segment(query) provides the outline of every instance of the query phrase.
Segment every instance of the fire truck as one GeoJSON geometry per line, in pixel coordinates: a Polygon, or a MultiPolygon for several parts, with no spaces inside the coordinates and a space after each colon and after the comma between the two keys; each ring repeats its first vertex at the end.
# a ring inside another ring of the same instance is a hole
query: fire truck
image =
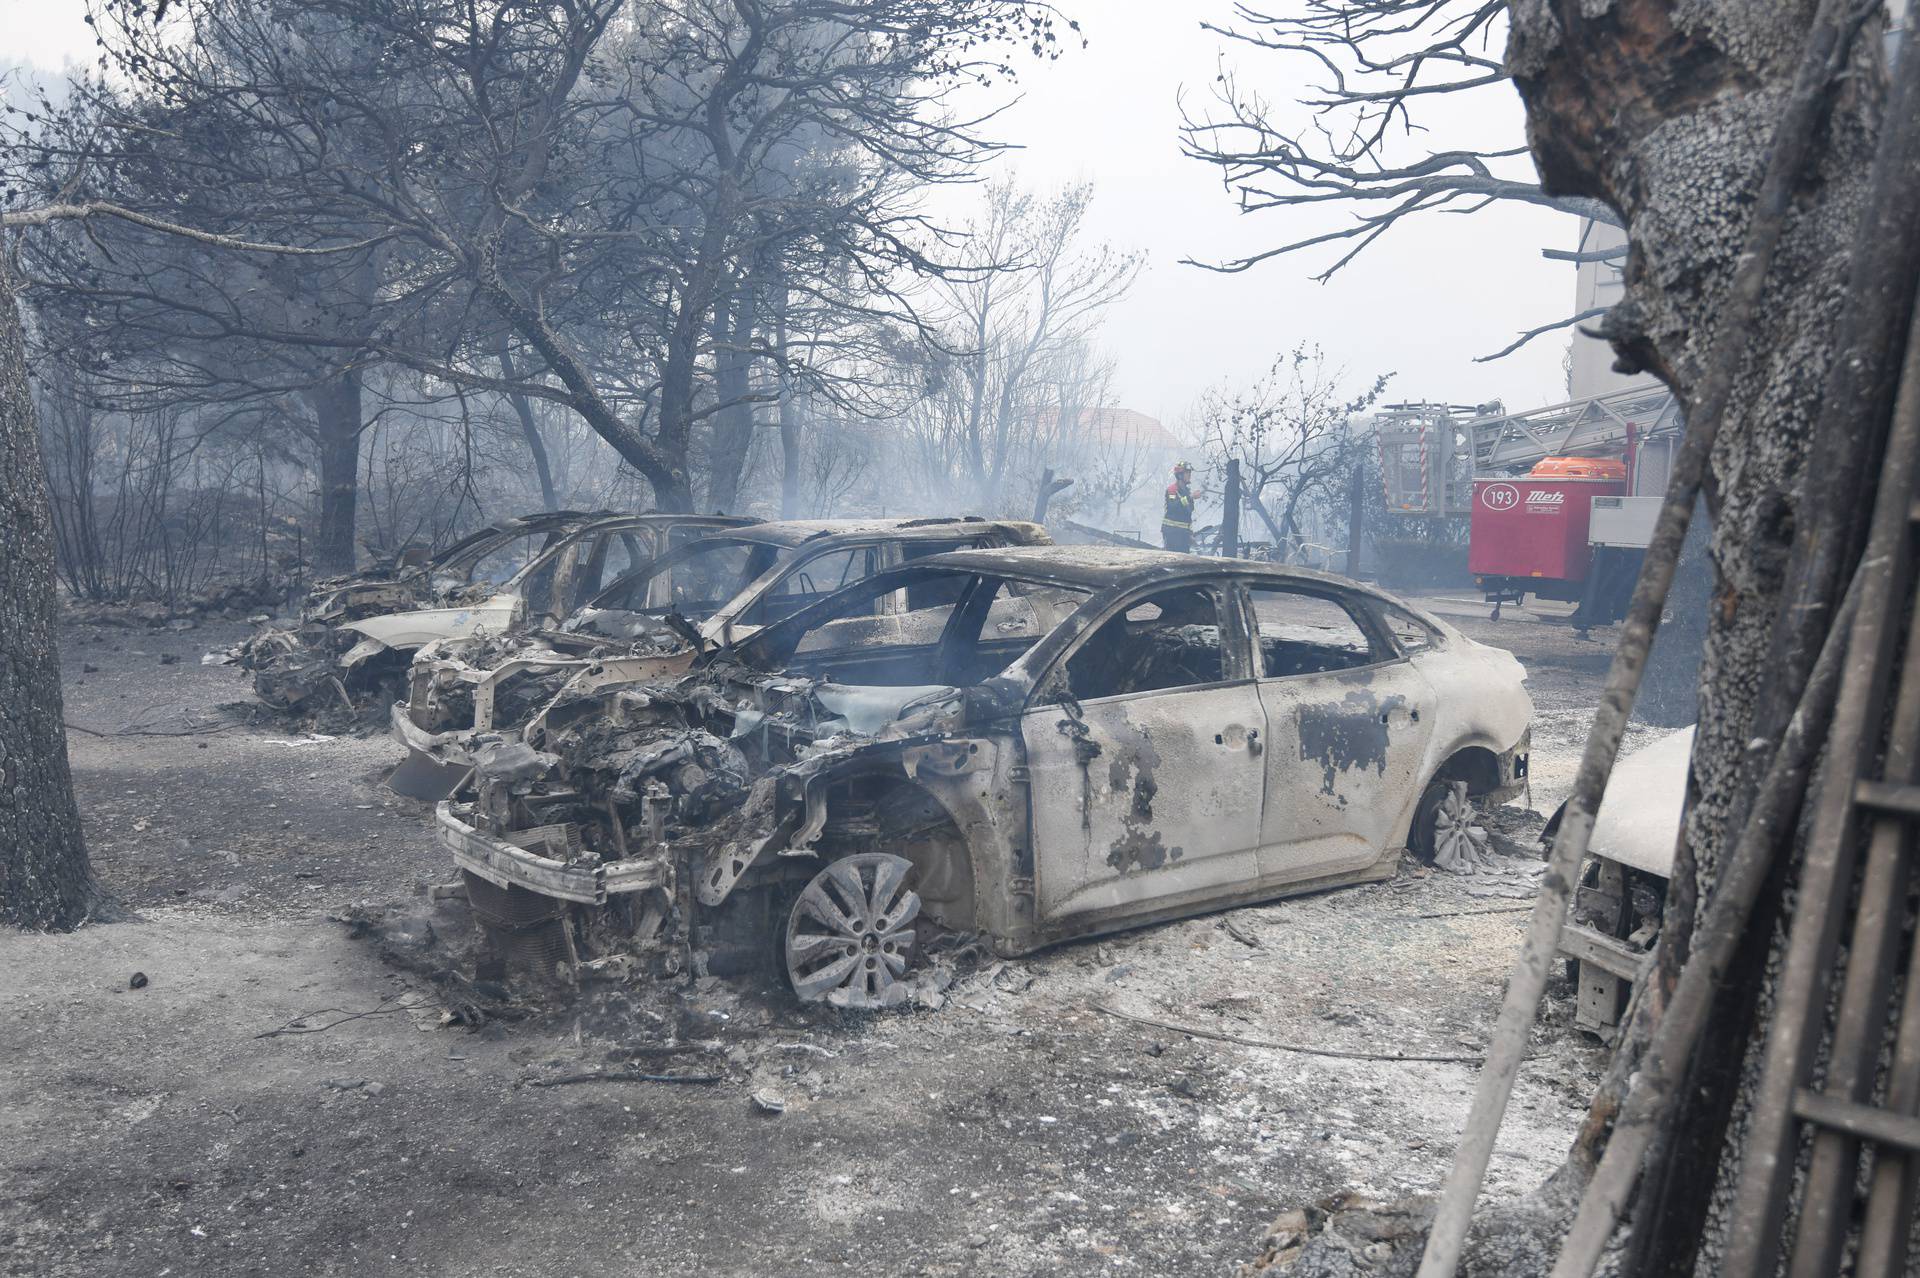
{"type": "Polygon", "coordinates": [[[1497,404],[1472,408],[1440,404],[1394,404],[1374,418],[1386,507],[1394,514],[1468,519],[1470,530],[1468,567],[1498,619],[1502,603],[1522,603],[1528,596],[1577,603],[1572,622],[1580,627],[1610,623],[1623,615],[1664,493],[1681,426],[1677,403],[1666,388],[1655,383],[1521,413],[1505,413],[1497,404]]]}

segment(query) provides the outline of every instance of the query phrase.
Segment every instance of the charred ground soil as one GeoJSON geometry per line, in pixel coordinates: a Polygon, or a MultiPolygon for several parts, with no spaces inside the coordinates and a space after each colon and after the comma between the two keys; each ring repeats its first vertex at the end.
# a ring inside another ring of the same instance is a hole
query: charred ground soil
{"type": "MultiPolygon", "coordinates": [[[[219,706],[246,698],[241,676],[198,659],[239,639],[245,627],[214,623],[186,633],[70,626],[64,644],[69,723],[72,755],[100,878],[137,917],[56,937],[0,936],[0,1270],[8,1274],[499,1273],[771,1274],[873,1270],[910,1274],[1227,1273],[1252,1254],[1276,1213],[1348,1188],[1389,1196],[1437,1188],[1471,1095],[1472,1064],[1365,1057],[1471,1057],[1486,1040],[1538,863],[1510,856],[1494,874],[1455,879],[1405,864],[1394,881],[1177,923],[1011,962],[966,966],[939,1008],[870,1015],[801,1008],[770,985],[712,980],[632,996],[597,994],[529,1021],[447,1025],[448,990],[391,963],[339,919],[448,879],[420,806],[379,786],[399,752],[385,737],[320,737],[223,719],[219,706]],[[1192,1036],[1131,1018],[1347,1054],[1316,1055],[1192,1036]],[[555,1081],[588,1073],[714,1077],[713,1082],[555,1081]]],[[[1477,637],[1510,646],[1535,675],[1534,806],[1544,814],[1562,795],[1609,649],[1547,624],[1457,621],[1477,637]]],[[[1495,1192],[1531,1189],[1559,1162],[1604,1056],[1568,1031],[1558,1003],[1526,1068],[1494,1168],[1495,1192]]],[[[1509,808],[1499,825],[1520,841],[1538,824],[1509,808]]]]}

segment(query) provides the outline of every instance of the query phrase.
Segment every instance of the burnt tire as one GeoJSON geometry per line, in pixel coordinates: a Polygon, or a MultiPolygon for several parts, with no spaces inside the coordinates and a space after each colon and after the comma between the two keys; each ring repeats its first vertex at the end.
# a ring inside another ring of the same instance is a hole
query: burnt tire
{"type": "Polygon", "coordinates": [[[1477,809],[1468,793],[1467,782],[1442,776],[1435,778],[1423,791],[1409,828],[1408,848],[1421,862],[1458,873],[1470,873],[1491,858],[1491,844],[1484,829],[1477,824],[1477,809]]]}

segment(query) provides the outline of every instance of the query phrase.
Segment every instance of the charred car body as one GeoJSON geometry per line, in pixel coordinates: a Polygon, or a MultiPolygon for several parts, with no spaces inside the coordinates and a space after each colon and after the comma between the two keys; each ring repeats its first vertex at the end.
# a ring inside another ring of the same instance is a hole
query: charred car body
{"type": "Polygon", "coordinates": [[[771,947],[800,998],[871,1007],[907,998],[917,932],[976,934],[1004,957],[1063,941],[1256,900],[1390,876],[1402,845],[1433,852],[1449,809],[1511,796],[1524,786],[1531,705],[1517,661],[1396,600],[1350,582],[1297,569],[1102,546],[956,552],[883,571],[715,653],[678,678],[595,688],[559,698],[516,743],[483,752],[471,782],[437,810],[438,836],[464,874],[475,912],[509,958],[653,962],[665,972],[771,947]],[[898,591],[907,604],[882,642],[833,628],[898,591]]]}
{"type": "Polygon", "coordinates": [[[748,521],[721,516],[554,512],[503,521],[469,536],[428,560],[382,565],[362,575],[320,583],[310,595],[298,627],[267,629],[233,651],[232,658],[253,674],[256,693],[265,704],[284,710],[298,710],[317,696],[352,699],[374,692],[383,682],[397,682],[413,649],[434,639],[484,630],[499,633],[540,618],[563,616],[613,575],[625,574],[688,537],[748,521]]]}
{"type": "MultiPolygon", "coordinates": [[[[1670,733],[1637,750],[1614,768],[1594,822],[1578,889],[1560,941],[1576,989],[1575,1024],[1609,1042],[1614,1038],[1639,974],[1658,937],[1682,821],[1695,728],[1690,727],[1670,733]]],[[[1550,846],[1566,810],[1563,803],[1545,827],[1541,838],[1550,846]]]]}
{"type": "MultiPolygon", "coordinates": [[[[472,765],[478,751],[513,736],[566,686],[578,692],[606,684],[654,678],[688,669],[700,648],[730,643],[883,569],[952,550],[1042,544],[1049,540],[1039,524],[1008,520],[917,519],[773,521],[706,535],[613,580],[562,623],[513,633],[444,640],[420,649],[409,672],[407,698],[391,708],[393,735],[410,753],[389,784],[413,797],[441,799],[472,765]]],[[[869,615],[839,619],[834,628],[860,641],[882,642],[909,601],[899,593],[876,600],[869,615]]]]}

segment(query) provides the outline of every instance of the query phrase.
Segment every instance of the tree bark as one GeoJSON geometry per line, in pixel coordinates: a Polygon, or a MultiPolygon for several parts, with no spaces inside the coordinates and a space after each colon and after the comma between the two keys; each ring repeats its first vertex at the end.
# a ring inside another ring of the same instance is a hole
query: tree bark
{"type": "Polygon", "coordinates": [[[782,455],[781,517],[785,519],[799,518],[802,474],[801,437],[801,418],[788,376],[783,369],[778,406],[779,433],[782,455]]]}
{"type": "Polygon", "coordinates": [[[320,524],[314,543],[315,566],[324,572],[350,573],[355,563],[355,532],[361,431],[363,426],[361,373],[352,369],[306,392],[306,397],[315,416],[319,466],[320,524]]]}
{"type": "Polygon", "coordinates": [[[712,441],[709,452],[707,509],[717,513],[737,513],[740,487],[751,450],[755,425],[754,405],[750,402],[752,354],[746,349],[758,322],[753,288],[745,287],[737,291],[731,300],[716,307],[713,319],[715,355],[715,389],[720,406],[713,416],[712,441]]]}
{"type": "MultiPolygon", "coordinates": [[[[1769,704],[1781,631],[1796,624],[1790,565],[1816,523],[1823,489],[1807,489],[1810,455],[1845,329],[1842,320],[1880,125],[1885,77],[1874,23],[1853,39],[1850,64],[1820,122],[1752,321],[1725,333],[1725,305],[1752,226],[1759,184],[1814,26],[1816,0],[1509,0],[1511,27],[1506,66],[1526,106],[1530,145],[1548,194],[1601,200],[1621,213],[1630,244],[1624,295],[1602,323],[1624,371],[1652,370],[1694,415],[1714,352],[1733,344],[1737,368],[1710,460],[1704,494],[1712,523],[1697,727],[1680,859],[1668,901],[1667,928],[1681,937],[1713,900],[1752,778],[1772,753],[1752,758],[1749,741],[1777,742],[1769,704]]],[[[1757,1074],[1748,1045],[1767,1032],[1764,984],[1781,960],[1783,931],[1759,928],[1750,952],[1735,963],[1728,1017],[1707,1038],[1706,1068],[1692,1076],[1670,1166],[1650,1168],[1632,1215],[1634,1249],[1621,1274],[1714,1274],[1733,1223],[1725,1215],[1757,1074]]],[[[1533,1197],[1481,1213],[1463,1273],[1542,1274],[1569,1222],[1564,1199],[1581,1184],[1610,1125],[1617,1087],[1600,1095],[1565,1170],[1533,1197]]],[[[1301,1271],[1319,1275],[1345,1272],[1329,1246],[1297,1262],[1301,1271]]],[[[1626,1076],[1645,1037],[1627,1035],[1609,1076],[1626,1076]]],[[[1657,978],[1642,993],[1656,1018],[1666,989],[1657,978]]],[[[1789,886],[1785,876],[1766,887],[1777,915],[1789,886]]]]}
{"type": "MultiPolygon", "coordinates": [[[[1626,293],[1602,325],[1626,367],[1654,370],[1691,412],[1779,113],[1805,46],[1815,7],[1809,0],[1609,0],[1514,0],[1508,64],[1528,109],[1529,136],[1548,191],[1602,199],[1623,213],[1630,241],[1626,293]]],[[[1880,119],[1878,47],[1871,28],[1855,42],[1852,78],[1839,91],[1804,176],[1755,322],[1742,341],[1742,366],[1712,458],[1706,497],[1714,523],[1710,547],[1712,579],[1684,843],[1670,898],[1668,928],[1681,939],[1712,895],[1754,775],[1747,742],[1778,735],[1765,701],[1778,628],[1793,621],[1782,605],[1790,558],[1808,523],[1802,480],[1830,368],[1880,119]]],[[[1675,1275],[1713,1269],[1729,1224],[1713,1206],[1739,1156],[1739,1115],[1754,1081],[1741,1046],[1765,1026],[1756,1019],[1760,984],[1780,937],[1762,928],[1739,970],[1743,987],[1708,1042],[1686,1105],[1673,1162],[1648,1174],[1633,1216],[1637,1272],[1675,1275]]],[[[1776,914],[1785,879],[1770,886],[1776,914]]]]}
{"type": "MultiPolygon", "coordinates": [[[[535,468],[545,509],[550,511],[559,510],[559,505],[552,476],[549,457],[532,411],[530,399],[524,394],[511,393],[506,396],[516,417],[535,468]]],[[[498,348],[498,360],[504,380],[511,382],[517,378],[504,335],[498,348]]]]}
{"type": "Polygon", "coordinates": [[[83,923],[99,902],[74,797],[68,760],[56,639],[56,603],[50,509],[17,309],[9,280],[0,270],[0,922],[23,928],[66,930],[83,923]]]}

